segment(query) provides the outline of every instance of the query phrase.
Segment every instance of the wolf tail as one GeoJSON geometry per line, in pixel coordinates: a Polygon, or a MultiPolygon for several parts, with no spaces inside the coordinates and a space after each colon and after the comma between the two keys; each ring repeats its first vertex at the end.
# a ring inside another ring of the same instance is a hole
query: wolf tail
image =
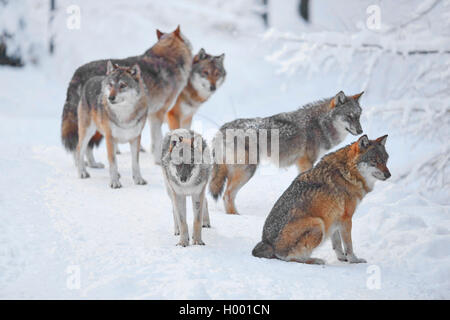
{"type": "Polygon", "coordinates": [[[212,177],[209,186],[210,192],[215,200],[217,200],[220,195],[222,194],[225,183],[227,176],[228,170],[226,164],[220,164],[214,163],[212,171],[212,177]]]}
{"type": "Polygon", "coordinates": [[[67,90],[66,99],[63,110],[62,118],[61,131],[61,136],[62,142],[67,151],[73,152],[76,148],[78,143],[78,117],[77,113],[78,105],[80,98],[79,82],[75,75],[72,79],[67,90]]]}
{"type": "Polygon", "coordinates": [[[272,246],[272,245],[269,244],[263,241],[262,241],[258,243],[252,251],[252,255],[256,257],[262,258],[266,258],[270,259],[275,258],[274,250],[272,246]]]}
{"type": "MultiPolygon", "coordinates": [[[[79,79],[76,73],[70,83],[67,91],[66,100],[64,105],[62,117],[61,132],[61,139],[64,146],[66,150],[70,152],[74,152],[77,146],[78,142],[78,105],[81,99],[80,94],[79,83],[78,85],[79,79]]],[[[89,143],[89,147],[92,148],[95,146],[98,147],[103,137],[98,131],[91,139],[89,143]]]]}

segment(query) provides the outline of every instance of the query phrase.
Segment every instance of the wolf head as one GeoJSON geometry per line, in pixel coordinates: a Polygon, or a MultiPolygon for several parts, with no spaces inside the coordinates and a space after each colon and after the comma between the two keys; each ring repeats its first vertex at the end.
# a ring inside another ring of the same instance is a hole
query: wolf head
{"type": "Polygon", "coordinates": [[[355,144],[358,153],[356,161],[357,169],[367,182],[374,180],[386,180],[392,175],[386,165],[389,156],[385,149],[385,145],[387,138],[387,134],[374,140],[369,140],[367,135],[362,135],[355,144]]]}
{"type": "Polygon", "coordinates": [[[226,72],[223,65],[225,54],[222,54],[218,56],[208,55],[203,48],[202,48],[194,58],[191,72],[190,81],[194,88],[204,97],[208,97],[217,89],[221,86],[224,81],[226,77],[226,72]]]}
{"type": "Polygon", "coordinates": [[[169,133],[168,144],[168,151],[170,159],[170,164],[174,166],[176,175],[182,183],[188,181],[192,174],[196,165],[202,163],[203,159],[203,152],[208,152],[206,144],[200,135],[191,130],[183,129],[177,129],[169,133]]]}
{"type": "Polygon", "coordinates": [[[186,48],[190,51],[192,51],[192,46],[190,42],[182,33],[180,29],[180,28],[179,24],[178,26],[173,32],[165,33],[157,29],[156,32],[158,40],[157,44],[154,46],[159,47],[166,47],[177,46],[181,48],[186,48]]]}
{"type": "Polygon", "coordinates": [[[346,96],[342,90],[330,101],[331,114],[333,121],[337,127],[347,131],[354,135],[358,135],[362,133],[362,128],[360,122],[360,117],[362,110],[359,104],[359,99],[364,92],[351,96],[346,96]]]}
{"type": "Polygon", "coordinates": [[[123,102],[137,99],[141,94],[141,88],[140,84],[141,80],[141,74],[139,66],[136,64],[132,67],[122,67],[109,61],[108,60],[106,78],[103,81],[103,85],[104,93],[107,97],[109,104],[118,104],[123,102]]]}

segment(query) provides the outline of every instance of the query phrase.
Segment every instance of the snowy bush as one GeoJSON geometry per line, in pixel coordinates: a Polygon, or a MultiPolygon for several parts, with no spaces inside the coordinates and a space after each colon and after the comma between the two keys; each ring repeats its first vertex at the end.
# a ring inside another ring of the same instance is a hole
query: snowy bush
{"type": "MultiPolygon", "coordinates": [[[[274,25],[262,38],[276,49],[265,59],[277,66],[278,74],[288,79],[304,79],[308,80],[319,77],[331,78],[339,88],[356,88],[366,92],[364,102],[370,106],[363,115],[371,125],[382,122],[394,130],[400,130],[402,134],[414,137],[415,143],[432,143],[436,147],[425,158],[417,159],[414,165],[401,173],[401,180],[409,183],[413,179],[421,179],[426,189],[449,188],[448,172],[449,164],[449,144],[448,129],[450,124],[450,49],[448,36],[450,3],[443,1],[410,2],[411,11],[402,11],[402,20],[398,20],[396,13],[384,9],[382,1],[379,7],[381,17],[379,29],[370,29],[371,15],[366,15],[365,7],[369,13],[371,2],[355,2],[351,7],[348,2],[341,11],[345,11],[346,17],[353,16],[359,13],[363,22],[367,17],[367,26],[358,23],[341,31],[337,22],[335,28],[319,28],[305,25],[296,33],[279,31],[274,25]],[[436,28],[443,25],[448,28],[436,28]]],[[[330,1],[321,1],[322,6],[316,10],[325,10],[322,4],[330,1]]]]}

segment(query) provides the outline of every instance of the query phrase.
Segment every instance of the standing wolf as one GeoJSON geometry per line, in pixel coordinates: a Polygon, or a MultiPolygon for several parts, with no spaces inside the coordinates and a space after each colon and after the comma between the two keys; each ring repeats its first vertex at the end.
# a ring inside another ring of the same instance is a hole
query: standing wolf
{"type": "Polygon", "coordinates": [[[371,191],[376,180],[387,180],[391,175],[386,165],[388,157],[385,147],[387,135],[381,137],[375,140],[369,140],[365,134],[355,142],[323,157],[317,165],[309,171],[299,174],[289,187],[277,201],[266,220],[263,228],[262,241],[256,245],[252,252],[255,257],[277,258],[282,260],[313,264],[324,264],[323,260],[310,257],[312,251],[322,243],[326,238],[331,237],[332,246],[339,260],[354,263],[362,263],[366,260],[357,258],[353,251],[351,234],[352,224],[352,218],[357,206],[367,193],[371,191]],[[344,245],[344,252],[342,248],[341,239],[344,245]]]}
{"type": "MultiPolygon", "coordinates": [[[[75,155],[75,160],[80,178],[88,178],[89,174],[86,170],[84,156],[90,140],[98,132],[106,138],[106,143],[110,168],[110,187],[115,188],[121,188],[116,160],[115,147],[117,143],[129,142],[131,150],[133,179],[136,184],[146,184],[146,181],[142,178],[139,165],[139,156],[141,135],[148,112],[148,106],[146,102],[145,85],[142,79],[140,68],[137,64],[130,68],[114,65],[108,60],[106,76],[96,76],[89,79],[83,87],[81,98],[77,112],[78,116],[78,143],[75,155]]],[[[92,157],[92,148],[87,153],[89,161],[94,161],[92,157]]]]}
{"type": "Polygon", "coordinates": [[[201,238],[202,224],[205,228],[210,226],[209,216],[205,191],[209,178],[211,166],[211,162],[209,149],[204,139],[198,134],[186,129],[178,129],[168,133],[165,137],[162,144],[162,168],[167,191],[172,201],[173,207],[174,223],[175,235],[180,234],[180,239],[178,244],[184,247],[189,245],[189,238],[188,227],[186,221],[186,196],[192,196],[192,200],[194,216],[192,244],[197,245],[204,245],[201,238]]]}
{"type": "MultiPolygon", "coordinates": [[[[260,130],[267,130],[267,136],[271,136],[271,130],[279,130],[279,167],[285,167],[296,164],[301,172],[308,170],[321,155],[343,141],[349,131],[352,135],[358,135],[362,133],[360,121],[361,108],[358,101],[363,92],[352,96],[346,96],[341,90],[335,97],[319,101],[308,105],[295,111],[277,114],[266,118],[237,119],[222,126],[213,143],[214,158],[217,153],[214,149],[221,144],[225,147],[226,143],[225,139],[227,131],[243,132],[256,130],[259,137],[260,130]]],[[[257,151],[257,163],[248,162],[249,154],[249,144],[245,144],[245,163],[234,164],[220,163],[215,158],[209,190],[215,199],[221,194],[226,180],[227,184],[224,195],[225,211],[230,214],[237,213],[234,202],[237,193],[242,186],[249,181],[254,174],[259,163],[260,146],[258,140],[257,151]]],[[[236,148],[232,151],[236,155],[236,148]]]]}
{"type": "Polygon", "coordinates": [[[178,97],[176,102],[167,114],[167,121],[171,130],[179,128],[184,128],[189,129],[191,126],[192,118],[202,104],[207,101],[212,94],[222,85],[226,77],[226,72],[223,65],[225,55],[214,56],[207,54],[203,48],[194,56],[191,74],[189,78],[188,83],[178,97]]]}
{"type": "MultiPolygon", "coordinates": [[[[144,83],[149,113],[149,119],[151,134],[152,152],[156,162],[160,161],[160,146],[162,138],[161,127],[161,117],[173,104],[180,91],[185,87],[191,70],[192,62],[191,44],[182,34],[179,26],[173,33],[163,33],[157,29],[157,43],[142,55],[121,59],[111,59],[114,64],[130,67],[135,64],[139,65],[144,83]]],[[[107,60],[97,60],[84,65],[78,68],[71,79],[68,89],[62,117],[61,135],[63,144],[67,150],[72,151],[76,148],[78,141],[77,108],[80,98],[81,88],[92,76],[103,76],[106,72],[107,60]]],[[[102,134],[96,134],[89,143],[88,148],[92,149],[94,145],[98,145],[102,138],[102,134]]]]}

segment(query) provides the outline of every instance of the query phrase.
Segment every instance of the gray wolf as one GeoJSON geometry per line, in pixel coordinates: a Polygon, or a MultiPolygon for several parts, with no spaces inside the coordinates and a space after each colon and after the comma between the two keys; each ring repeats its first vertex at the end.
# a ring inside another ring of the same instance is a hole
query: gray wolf
{"type": "Polygon", "coordinates": [[[287,261],[292,261],[311,264],[324,264],[323,260],[311,257],[311,252],[329,237],[331,238],[332,246],[339,260],[351,263],[363,263],[367,261],[357,257],[353,252],[351,232],[352,228],[352,218],[359,203],[373,188],[375,181],[388,179],[391,175],[386,165],[388,157],[385,147],[387,135],[370,141],[365,134],[355,142],[323,157],[317,165],[310,170],[300,174],[296,178],[275,204],[265,222],[262,235],[262,241],[257,244],[252,253],[254,257],[275,258],[287,261]]]}
{"type": "Polygon", "coordinates": [[[191,196],[193,208],[194,218],[192,244],[197,245],[204,245],[201,236],[202,227],[210,227],[209,216],[205,191],[210,175],[211,165],[210,152],[206,142],[200,135],[191,130],[183,129],[177,129],[168,133],[163,140],[162,149],[162,159],[161,159],[163,174],[167,191],[171,199],[173,206],[174,225],[175,235],[181,235],[178,244],[184,247],[189,245],[189,238],[188,227],[186,221],[186,196],[191,196]]]}
{"type": "Polygon", "coordinates": [[[173,107],[167,113],[167,122],[171,130],[182,128],[190,129],[193,116],[198,110],[201,105],[208,100],[213,93],[222,85],[226,77],[226,72],[223,64],[225,55],[214,56],[206,53],[203,48],[194,56],[191,74],[189,78],[188,83],[178,97],[173,107]]]}
{"type": "MultiPolygon", "coordinates": [[[[121,188],[116,159],[116,143],[130,143],[132,159],[132,169],[133,179],[136,184],[143,185],[147,182],[142,178],[139,165],[139,157],[141,134],[144,127],[148,111],[148,106],[146,99],[145,86],[138,63],[131,67],[122,67],[108,61],[107,66],[106,76],[95,76],[89,79],[83,87],[77,112],[78,136],[78,143],[75,154],[75,160],[80,178],[89,178],[84,159],[84,155],[89,148],[88,144],[97,132],[106,138],[106,144],[110,169],[110,188],[121,188]]],[[[88,160],[93,161],[92,155],[88,152],[88,160]]]]}
{"type": "MultiPolygon", "coordinates": [[[[191,44],[181,32],[179,25],[174,32],[166,33],[157,30],[158,42],[141,55],[120,59],[109,59],[115,64],[128,67],[138,64],[140,68],[145,87],[146,98],[149,111],[149,119],[151,134],[151,150],[157,163],[160,159],[160,148],[162,137],[161,127],[163,116],[168,109],[172,106],[181,90],[185,87],[191,71],[192,61],[191,44]]],[[[68,88],[62,116],[61,135],[63,144],[68,151],[73,151],[78,143],[77,107],[80,99],[81,89],[91,77],[105,75],[108,59],[90,62],[80,67],[75,71],[68,88]]],[[[101,133],[94,135],[89,144],[90,149],[99,144],[102,138],[101,133]]]]}
{"type": "MultiPolygon", "coordinates": [[[[272,130],[278,130],[278,151],[279,167],[285,167],[296,164],[301,172],[310,169],[316,160],[328,150],[342,142],[348,133],[355,135],[361,134],[362,130],[360,122],[361,108],[359,104],[359,100],[363,92],[352,96],[346,96],[341,90],[336,96],[309,104],[295,111],[282,113],[263,118],[238,119],[223,125],[220,129],[213,142],[214,163],[211,182],[209,187],[212,195],[216,200],[222,192],[226,181],[227,185],[223,196],[226,212],[230,214],[238,213],[234,201],[237,193],[244,184],[248,182],[255,172],[260,161],[259,156],[261,150],[258,141],[257,150],[257,159],[256,163],[249,162],[249,146],[247,141],[245,147],[245,163],[220,163],[217,159],[217,149],[221,144],[225,147],[225,138],[227,131],[233,130],[237,132],[241,131],[240,135],[253,130],[259,135],[261,130],[266,130],[269,138],[272,130]]],[[[236,147],[232,152],[237,153],[236,147]]]]}

